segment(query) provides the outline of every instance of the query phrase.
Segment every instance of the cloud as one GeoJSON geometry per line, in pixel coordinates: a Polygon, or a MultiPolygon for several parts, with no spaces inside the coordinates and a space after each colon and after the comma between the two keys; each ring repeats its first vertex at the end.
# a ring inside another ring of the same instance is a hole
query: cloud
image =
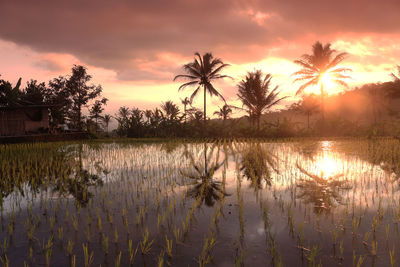
{"type": "MultiPolygon", "coordinates": [[[[69,54],[85,64],[114,71],[118,80],[125,81],[152,81],[159,83],[170,81],[180,70],[181,65],[191,60],[195,51],[202,53],[210,51],[228,63],[241,64],[260,61],[268,57],[277,57],[292,60],[309,51],[312,43],[317,40],[333,42],[337,47],[348,50],[355,59],[377,62],[387,59],[391,51],[400,48],[391,46],[385,51],[380,51],[373,43],[384,34],[388,40],[399,40],[400,6],[397,0],[375,1],[342,0],[332,1],[310,0],[305,1],[289,0],[282,1],[274,0],[233,0],[229,1],[221,0],[155,0],[141,1],[137,0],[95,1],[60,0],[17,0],[0,2],[2,13],[0,20],[0,38],[27,47],[44,54],[69,54]],[[344,36],[350,40],[340,43],[339,37],[344,36]],[[371,36],[370,41],[360,38],[364,36],[371,36]]],[[[62,68],[60,62],[47,57],[36,62],[37,67],[51,71],[56,71],[62,68]]]]}
{"type": "Polygon", "coordinates": [[[34,63],[35,66],[40,68],[46,70],[53,72],[60,71],[64,70],[64,67],[62,65],[55,61],[50,59],[41,59],[35,62],[34,63]]]}
{"type": "MultiPolygon", "coordinates": [[[[389,0],[385,1],[322,1],[318,0],[300,1],[291,0],[285,1],[253,1],[195,0],[191,1],[181,0],[168,1],[160,0],[138,1],[108,1],[104,0],[92,1],[15,0],[1,2],[0,7],[2,11],[0,37],[45,53],[70,53],[87,64],[116,71],[122,80],[150,79],[168,79],[166,73],[175,71],[175,67],[164,66],[155,72],[143,69],[143,62],[155,62],[164,53],[174,53],[180,55],[192,55],[195,50],[206,52],[212,50],[238,63],[258,60],[266,56],[265,50],[270,47],[277,46],[288,41],[296,40],[310,33],[321,36],[342,32],[368,33],[373,32],[398,33],[400,19],[398,2],[389,0]]],[[[57,68],[52,62],[41,61],[38,66],[52,69],[57,68]]]]}

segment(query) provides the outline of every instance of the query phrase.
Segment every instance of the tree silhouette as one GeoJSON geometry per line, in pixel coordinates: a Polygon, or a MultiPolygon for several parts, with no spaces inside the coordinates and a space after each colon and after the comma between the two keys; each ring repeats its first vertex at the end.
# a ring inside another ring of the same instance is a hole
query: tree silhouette
{"type": "Polygon", "coordinates": [[[216,115],[223,119],[223,121],[224,121],[229,118],[229,117],[232,112],[232,110],[229,105],[225,104],[222,108],[219,108],[219,111],[215,111],[214,114],[215,115],[216,115]]]}
{"type": "Polygon", "coordinates": [[[295,109],[300,112],[306,115],[307,117],[307,129],[310,129],[310,116],[320,111],[320,104],[315,95],[313,94],[310,95],[307,95],[302,97],[302,99],[298,104],[295,109]]]}
{"type": "Polygon", "coordinates": [[[10,82],[4,80],[0,80],[0,106],[9,106],[13,107],[16,106],[20,106],[21,102],[21,91],[19,90],[21,83],[21,79],[20,77],[17,83],[13,88],[10,82]]]}
{"type": "Polygon", "coordinates": [[[106,130],[107,134],[108,133],[109,123],[111,122],[112,116],[108,114],[107,114],[105,115],[104,115],[102,119],[104,123],[106,130]]]}
{"type": "Polygon", "coordinates": [[[44,82],[38,83],[38,81],[36,80],[30,79],[32,80],[28,81],[26,86],[23,92],[23,97],[22,95],[23,102],[24,102],[29,105],[40,105],[44,104],[45,100],[45,98],[46,86],[44,82]]]}
{"type": "Polygon", "coordinates": [[[107,104],[108,99],[104,98],[101,100],[96,100],[95,102],[89,111],[90,113],[90,118],[95,120],[95,121],[96,133],[98,129],[99,118],[100,119],[102,119],[101,113],[104,111],[104,107],[103,106],[107,104]]]}
{"type": "Polygon", "coordinates": [[[176,119],[177,119],[178,113],[179,115],[179,110],[178,106],[171,101],[167,101],[164,103],[162,103],[161,107],[164,112],[165,112],[165,116],[167,117],[167,120],[172,121],[176,119]]]}
{"type": "Polygon", "coordinates": [[[294,82],[301,81],[306,81],[297,89],[296,95],[302,93],[305,88],[315,85],[320,85],[321,98],[322,117],[324,121],[324,99],[326,93],[324,89],[323,79],[324,75],[329,75],[329,77],[333,82],[346,87],[348,86],[345,80],[351,78],[343,73],[352,70],[348,68],[338,67],[336,66],[345,59],[348,54],[345,52],[340,53],[335,56],[334,55],[337,51],[331,48],[330,42],[324,45],[318,41],[312,46],[312,54],[304,54],[300,59],[293,61],[302,67],[302,69],[292,74],[295,78],[294,82]]]}
{"type": "Polygon", "coordinates": [[[392,98],[400,98],[400,67],[398,64],[397,69],[398,74],[391,73],[392,79],[393,77],[393,83],[391,87],[390,85],[390,89],[388,93],[388,96],[392,98]]]}
{"type": "Polygon", "coordinates": [[[70,94],[72,101],[72,111],[74,114],[75,124],[79,130],[82,130],[82,107],[86,106],[89,101],[96,98],[100,95],[102,91],[102,86],[98,85],[88,84],[93,77],[87,73],[87,69],[84,67],[79,65],[75,65],[72,69],[72,74],[66,83],[66,87],[70,94]]]}
{"type": "Polygon", "coordinates": [[[259,70],[252,72],[248,72],[246,77],[238,85],[238,93],[237,95],[242,102],[242,108],[239,109],[245,110],[249,115],[249,119],[254,118],[257,122],[257,131],[261,130],[260,129],[260,120],[261,116],[264,112],[280,102],[287,97],[283,97],[279,98],[278,96],[280,92],[278,90],[278,86],[271,90],[270,85],[272,77],[271,74],[267,74],[263,79],[263,73],[259,70]]]}
{"type": "Polygon", "coordinates": [[[187,118],[187,105],[191,105],[192,103],[191,99],[187,97],[186,97],[182,100],[181,98],[181,102],[184,106],[184,120],[186,124],[187,118]]]}
{"type": "Polygon", "coordinates": [[[212,81],[225,78],[230,78],[230,76],[220,74],[222,73],[220,72],[230,64],[224,64],[221,59],[212,57],[214,56],[210,53],[207,53],[202,56],[196,52],[194,61],[186,64],[183,67],[184,71],[188,74],[184,74],[175,76],[174,81],[181,78],[185,79],[189,81],[181,85],[178,90],[181,90],[189,86],[197,86],[190,98],[191,102],[200,91],[203,86],[204,94],[204,126],[206,123],[206,96],[207,92],[212,96],[214,95],[219,97],[225,102],[224,98],[215,88],[212,83],[212,81]]]}

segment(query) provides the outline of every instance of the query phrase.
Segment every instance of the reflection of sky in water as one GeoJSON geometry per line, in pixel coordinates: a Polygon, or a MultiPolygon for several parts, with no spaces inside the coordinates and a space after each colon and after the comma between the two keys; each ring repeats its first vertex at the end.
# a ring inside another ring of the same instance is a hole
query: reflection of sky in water
{"type": "MultiPolygon", "coordinates": [[[[348,155],[336,149],[337,142],[329,141],[322,142],[298,143],[256,143],[264,153],[272,156],[277,172],[269,165],[272,182],[269,187],[263,179],[261,185],[262,190],[268,193],[272,193],[286,201],[291,201],[299,179],[310,179],[296,166],[298,165],[309,173],[324,179],[348,180],[352,187],[352,190],[339,190],[343,203],[348,204],[350,200],[357,199],[357,205],[372,207],[377,205],[376,198],[381,198],[381,201],[391,201],[391,198],[398,195],[393,185],[388,183],[390,176],[382,170],[379,166],[375,166],[355,155],[348,155]]],[[[189,159],[188,155],[192,155],[197,166],[204,166],[204,145],[199,143],[167,147],[159,144],[129,145],[105,144],[94,149],[88,145],[82,146],[82,166],[92,173],[97,174],[106,182],[115,182],[121,179],[130,179],[133,183],[147,181],[149,188],[160,187],[167,194],[176,194],[187,190],[187,180],[181,176],[181,171],[193,169],[193,164],[189,159]]],[[[227,193],[231,194],[236,191],[238,177],[242,178],[242,185],[245,195],[254,195],[255,190],[250,187],[251,181],[245,179],[239,165],[244,153],[249,150],[249,143],[234,143],[231,147],[215,146],[212,154],[208,156],[207,161],[208,165],[224,161],[228,152],[227,164],[218,170],[212,178],[220,182],[225,176],[227,193]]],[[[5,201],[5,208],[12,198],[15,203],[16,196],[11,194],[5,201]]],[[[207,144],[207,152],[211,151],[211,144],[207,144]]],[[[48,198],[54,197],[47,191],[48,198]]]]}
{"type": "MultiPolygon", "coordinates": [[[[252,255],[246,259],[246,265],[261,266],[270,255],[266,251],[266,236],[274,234],[288,266],[296,266],[299,261],[296,236],[289,234],[289,213],[293,215],[295,235],[302,226],[305,232],[305,244],[311,249],[314,244],[319,244],[320,255],[330,255],[331,235],[335,228],[339,233],[338,242],[343,242],[346,251],[352,256],[352,213],[363,218],[356,239],[360,245],[357,254],[363,253],[362,237],[371,227],[373,219],[380,205],[385,213],[384,221],[377,231],[378,244],[383,244],[385,236],[383,225],[391,224],[395,218],[391,210],[399,205],[399,186],[391,169],[392,163],[369,158],[368,152],[376,148],[366,142],[362,143],[343,141],[304,141],[280,143],[279,142],[261,143],[238,142],[225,146],[206,144],[207,154],[205,158],[203,143],[139,144],[89,144],[68,146],[68,150],[74,160],[90,173],[98,175],[104,182],[103,188],[92,186],[94,208],[98,208],[103,194],[113,203],[111,209],[116,210],[115,218],[122,216],[117,212],[125,204],[133,224],[138,210],[147,204],[148,214],[145,224],[154,238],[161,235],[155,229],[158,215],[166,215],[171,204],[176,204],[168,222],[171,226],[180,226],[194,206],[194,218],[189,235],[189,246],[182,247],[180,262],[190,261],[197,257],[192,244],[201,244],[214,228],[213,215],[221,208],[216,245],[213,254],[216,263],[226,262],[228,266],[233,266],[232,258],[237,244],[244,244],[244,249],[252,255]],[[196,200],[188,192],[202,182],[202,174],[206,165],[208,170],[221,163],[221,167],[209,178],[216,182],[226,182],[221,185],[227,194],[222,202],[218,197],[212,203],[204,201],[195,208],[196,200]],[[267,206],[270,231],[264,227],[265,208],[267,206]],[[348,229],[347,234],[340,233],[342,224],[348,229]],[[196,174],[198,178],[190,179],[184,174],[196,174]],[[261,174],[263,179],[255,179],[256,174],[261,174]],[[244,223],[241,227],[240,215],[244,223]]],[[[5,213],[19,206],[26,211],[27,200],[34,205],[39,213],[44,200],[68,199],[70,205],[74,204],[74,197],[69,195],[60,196],[49,188],[40,187],[36,195],[29,193],[29,185],[25,184],[25,196],[18,193],[11,194],[5,200],[5,213]]],[[[335,258],[323,258],[324,266],[337,266],[335,258]]],[[[383,267],[389,258],[379,256],[383,267]]],[[[351,266],[351,262],[345,262],[342,266],[351,266]]],[[[137,233],[132,235],[140,238],[141,234],[137,233]]],[[[175,262],[170,266],[180,266],[175,262]]]]}

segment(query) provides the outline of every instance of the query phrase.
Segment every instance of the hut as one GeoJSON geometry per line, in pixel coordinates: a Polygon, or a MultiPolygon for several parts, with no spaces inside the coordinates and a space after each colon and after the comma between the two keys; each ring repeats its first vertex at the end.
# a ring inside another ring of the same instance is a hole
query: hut
{"type": "Polygon", "coordinates": [[[0,136],[18,136],[48,132],[49,126],[49,105],[31,105],[29,106],[3,107],[0,107],[0,136]]]}

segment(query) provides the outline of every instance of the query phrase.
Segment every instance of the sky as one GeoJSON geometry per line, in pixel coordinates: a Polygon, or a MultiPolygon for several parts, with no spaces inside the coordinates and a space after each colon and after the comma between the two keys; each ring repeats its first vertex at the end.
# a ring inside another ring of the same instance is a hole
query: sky
{"type": "MultiPolygon", "coordinates": [[[[223,94],[229,104],[241,106],[237,96],[237,85],[245,76],[248,71],[261,70],[272,75],[272,86],[278,85],[282,96],[291,96],[276,108],[281,108],[297,100],[294,96],[299,84],[294,84],[291,74],[300,68],[292,62],[305,53],[311,53],[311,47],[317,41],[328,42],[339,52],[348,52],[348,56],[341,66],[352,68],[352,79],[348,82],[351,87],[370,82],[388,81],[400,62],[400,2],[396,0],[339,0],[333,1],[311,0],[246,0],[113,0],[0,0],[0,77],[15,83],[20,76],[24,83],[30,79],[46,82],[60,75],[70,75],[73,64],[81,64],[87,67],[95,83],[103,86],[103,95],[109,99],[105,112],[114,115],[120,106],[137,107],[141,109],[153,109],[169,99],[180,105],[181,99],[191,95],[191,88],[178,92],[178,88],[182,81],[173,81],[174,75],[183,74],[182,65],[193,61],[195,52],[202,54],[208,52],[230,65],[223,73],[234,78],[215,83],[215,87],[223,94]]],[[[208,97],[208,116],[224,104],[218,99],[208,97]]],[[[192,105],[202,109],[203,98],[199,95],[192,105]]],[[[345,89],[333,86],[328,91],[333,94],[345,89]]],[[[306,93],[314,92],[315,88],[310,88],[306,93]]]]}

